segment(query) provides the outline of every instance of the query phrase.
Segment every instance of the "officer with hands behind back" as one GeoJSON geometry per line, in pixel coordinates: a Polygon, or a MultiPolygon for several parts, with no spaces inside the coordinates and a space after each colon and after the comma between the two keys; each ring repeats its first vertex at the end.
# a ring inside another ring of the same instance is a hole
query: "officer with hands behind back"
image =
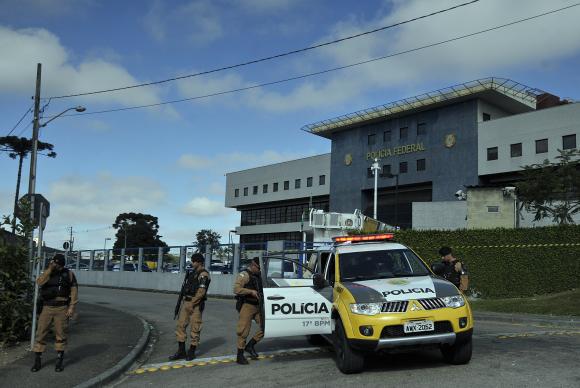
{"type": "Polygon", "coordinates": [[[263,338],[262,321],[260,313],[261,294],[262,286],[260,275],[260,266],[258,257],[254,257],[246,270],[242,271],[238,276],[234,285],[234,291],[237,301],[236,308],[239,313],[239,318],[236,329],[237,339],[237,363],[246,366],[248,362],[244,355],[244,351],[248,352],[252,358],[256,359],[258,355],[255,350],[254,345],[263,338]],[[252,339],[246,344],[246,339],[250,332],[252,319],[258,324],[258,330],[252,339]]]}
{"type": "Polygon", "coordinates": [[[52,325],[53,325],[55,336],[55,348],[57,352],[57,360],[55,366],[55,372],[61,372],[64,370],[63,365],[64,353],[67,341],[67,332],[68,320],[73,316],[78,299],[78,285],[75,275],[65,267],[65,257],[61,254],[55,254],[53,258],[50,262],[47,269],[35,280],[40,287],[40,294],[42,301],[42,311],[39,316],[35,343],[33,349],[35,356],[35,360],[31,371],[36,372],[41,369],[41,357],[46,347],[45,339],[52,325]]]}
{"type": "Polygon", "coordinates": [[[194,253],[191,258],[193,270],[189,270],[186,272],[176,310],[179,314],[175,332],[178,343],[178,349],[176,353],[168,358],[171,360],[177,360],[185,358],[188,361],[195,359],[195,350],[199,344],[201,328],[202,328],[202,315],[207,297],[207,293],[211,280],[208,272],[204,267],[204,256],[200,253],[194,253]],[[187,337],[186,328],[190,324],[191,336],[191,342],[187,354],[185,350],[185,344],[187,337]],[[180,305],[183,298],[183,306],[180,305]]]}
{"type": "Polygon", "coordinates": [[[467,291],[468,285],[468,274],[466,266],[460,261],[453,256],[452,248],[445,246],[439,250],[439,255],[441,256],[442,262],[444,268],[442,276],[447,280],[451,282],[458,288],[463,292],[467,291]]]}

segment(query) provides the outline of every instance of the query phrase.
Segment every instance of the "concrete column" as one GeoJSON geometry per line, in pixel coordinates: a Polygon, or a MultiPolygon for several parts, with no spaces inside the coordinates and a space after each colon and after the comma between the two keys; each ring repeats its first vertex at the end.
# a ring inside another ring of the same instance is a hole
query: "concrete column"
{"type": "Polygon", "coordinates": [[[140,247],[138,251],[138,272],[142,272],[143,258],[143,253],[144,251],[142,247],[140,247]]]}
{"type": "Polygon", "coordinates": [[[237,276],[239,272],[240,259],[241,253],[240,244],[234,244],[232,267],[234,277],[238,277],[237,276]]]}
{"type": "Polygon", "coordinates": [[[121,249],[121,253],[120,266],[119,271],[124,271],[125,257],[125,248],[123,248],[121,249]]]}
{"type": "Polygon", "coordinates": [[[186,249],[183,245],[181,248],[180,246],[180,252],[179,269],[179,273],[181,273],[185,272],[186,262],[186,249]]]}
{"type": "Polygon", "coordinates": [[[108,271],[109,263],[109,250],[105,250],[104,253],[104,266],[103,271],[108,271]]]}
{"type": "Polygon", "coordinates": [[[93,270],[94,262],[95,251],[93,250],[90,251],[89,266],[89,271],[91,271],[93,270]]]}
{"type": "MultiPolygon", "coordinates": [[[[78,251],[76,253],[76,262],[75,267],[78,272],[80,269],[80,263],[81,253],[82,252],[78,251]]],[[[75,257],[75,255],[73,252],[72,256],[75,257]]]]}
{"type": "Polygon", "coordinates": [[[158,249],[157,268],[157,272],[162,272],[163,270],[163,247],[159,247],[158,249]]]}
{"type": "Polygon", "coordinates": [[[211,248],[208,244],[205,248],[205,252],[204,256],[205,260],[204,264],[205,268],[209,271],[211,263],[211,248]]]}

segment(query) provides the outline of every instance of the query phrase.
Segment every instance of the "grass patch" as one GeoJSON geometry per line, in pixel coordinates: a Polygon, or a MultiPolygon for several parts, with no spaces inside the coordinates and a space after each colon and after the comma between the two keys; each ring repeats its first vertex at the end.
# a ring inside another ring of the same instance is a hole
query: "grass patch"
{"type": "Polygon", "coordinates": [[[487,311],[509,313],[522,313],[551,315],[568,316],[580,316],[580,289],[574,289],[569,291],[559,293],[522,298],[498,299],[481,299],[470,301],[472,307],[474,311],[487,311]]]}

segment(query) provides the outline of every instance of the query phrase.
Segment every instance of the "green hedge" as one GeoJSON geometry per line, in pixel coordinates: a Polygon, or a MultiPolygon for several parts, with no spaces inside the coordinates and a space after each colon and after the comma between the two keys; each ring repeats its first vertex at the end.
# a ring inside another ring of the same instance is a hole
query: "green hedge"
{"type": "Polygon", "coordinates": [[[407,230],[396,232],[396,240],[410,247],[429,263],[439,261],[438,250],[442,245],[453,247],[455,257],[459,258],[467,265],[470,275],[470,293],[492,298],[529,296],[563,291],[577,288],[580,284],[580,225],[518,229],[500,229],[441,231],[423,231],[407,230]],[[569,244],[560,246],[541,246],[547,244],[569,244]]]}

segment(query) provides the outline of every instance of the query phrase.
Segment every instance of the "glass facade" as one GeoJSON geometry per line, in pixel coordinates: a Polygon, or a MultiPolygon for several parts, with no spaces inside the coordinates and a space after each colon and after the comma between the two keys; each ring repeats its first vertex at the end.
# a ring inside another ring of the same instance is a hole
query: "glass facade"
{"type": "MultiPolygon", "coordinates": [[[[308,214],[310,207],[309,202],[302,203],[292,204],[285,205],[241,210],[241,226],[263,225],[298,222],[302,221],[302,214],[308,214]]],[[[316,200],[312,202],[312,207],[316,209],[321,209],[325,211],[329,211],[329,203],[328,198],[324,200],[316,200]]]]}

